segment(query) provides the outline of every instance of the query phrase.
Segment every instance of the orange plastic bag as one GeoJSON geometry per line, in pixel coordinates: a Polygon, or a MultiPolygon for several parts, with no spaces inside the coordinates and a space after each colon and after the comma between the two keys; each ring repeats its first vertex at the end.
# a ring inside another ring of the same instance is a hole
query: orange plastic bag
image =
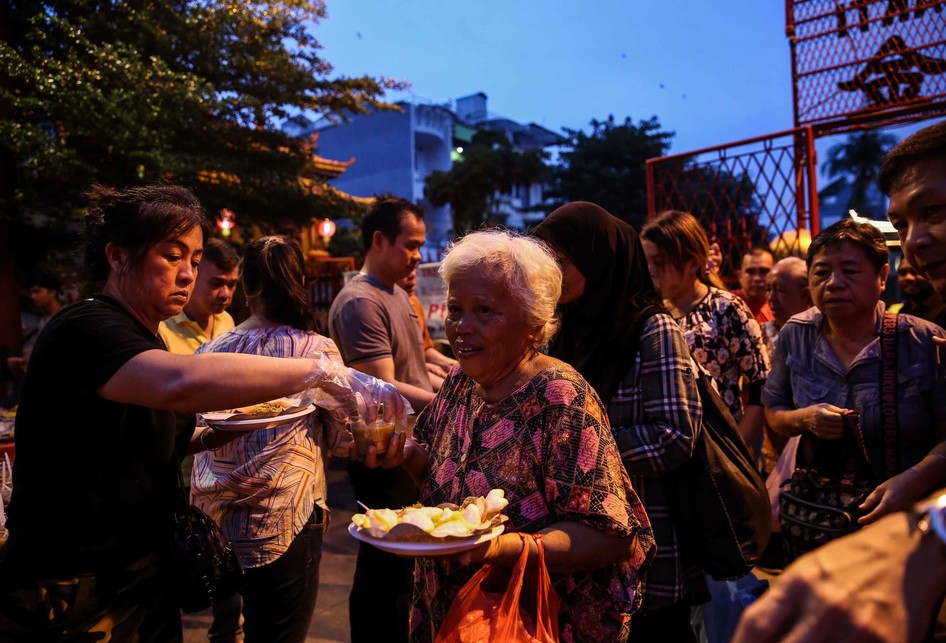
{"type": "Polygon", "coordinates": [[[483,566],[460,590],[449,610],[434,643],[473,643],[499,641],[506,643],[557,643],[559,639],[558,616],[560,600],[552,586],[545,563],[543,544],[539,535],[519,534],[523,541],[523,550],[516,565],[511,571],[488,564],[483,566]],[[528,542],[530,538],[536,542],[538,551],[537,565],[534,571],[526,572],[529,551],[528,542]],[[489,591],[498,583],[501,591],[489,591]],[[521,594],[524,586],[528,588],[526,595],[521,594]],[[501,589],[502,582],[506,582],[505,590],[501,589]],[[535,587],[534,596],[530,590],[535,587]]]}

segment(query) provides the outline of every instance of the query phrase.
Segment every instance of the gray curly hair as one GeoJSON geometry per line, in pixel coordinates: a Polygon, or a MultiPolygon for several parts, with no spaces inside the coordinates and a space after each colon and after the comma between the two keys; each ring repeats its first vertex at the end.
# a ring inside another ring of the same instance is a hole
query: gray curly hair
{"type": "Polygon", "coordinates": [[[501,277],[514,298],[520,305],[528,325],[541,328],[534,340],[534,347],[538,348],[548,342],[558,329],[560,321],[556,313],[556,307],[561,294],[562,272],[551,250],[541,241],[534,238],[496,229],[470,233],[451,245],[439,269],[440,274],[448,291],[452,279],[457,273],[476,268],[484,269],[501,277]]]}

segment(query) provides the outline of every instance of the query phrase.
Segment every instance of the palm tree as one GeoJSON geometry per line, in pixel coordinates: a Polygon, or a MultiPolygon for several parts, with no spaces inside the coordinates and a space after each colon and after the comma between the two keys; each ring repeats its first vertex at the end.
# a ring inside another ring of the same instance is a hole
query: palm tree
{"type": "Polygon", "coordinates": [[[844,177],[849,180],[851,187],[851,194],[845,209],[853,209],[863,216],[872,216],[873,211],[880,211],[883,206],[879,192],[874,186],[885,154],[897,143],[897,137],[877,130],[868,130],[849,135],[845,141],[831,147],[828,152],[826,161],[822,164],[821,171],[830,179],[844,177]]]}

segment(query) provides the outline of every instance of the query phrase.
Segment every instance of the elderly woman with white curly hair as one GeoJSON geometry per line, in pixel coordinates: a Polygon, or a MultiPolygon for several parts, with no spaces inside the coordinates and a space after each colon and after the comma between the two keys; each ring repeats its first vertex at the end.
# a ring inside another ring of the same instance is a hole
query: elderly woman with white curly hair
{"type": "Polygon", "coordinates": [[[419,417],[412,439],[399,435],[382,461],[372,450],[365,459],[368,466],[404,466],[419,482],[423,504],[459,503],[468,495],[486,495],[491,488],[503,489],[509,502],[506,532],[469,553],[471,565],[435,558],[419,558],[416,564],[412,640],[433,641],[456,594],[482,562],[513,568],[524,546],[516,532],[542,533],[548,570],[561,601],[559,624],[562,640],[625,641],[632,614],[640,606],[640,570],[655,553],[650,523],[623,467],[600,398],[582,376],[569,365],[538,352],[559,326],[554,312],[561,293],[562,270],[543,242],[501,231],[472,232],[451,247],[440,269],[447,291],[446,334],[460,365],[450,372],[437,396],[419,417]]]}

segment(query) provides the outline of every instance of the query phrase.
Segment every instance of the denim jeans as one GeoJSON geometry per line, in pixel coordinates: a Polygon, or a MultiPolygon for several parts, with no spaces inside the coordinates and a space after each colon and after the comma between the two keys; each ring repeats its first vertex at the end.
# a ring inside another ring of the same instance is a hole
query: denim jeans
{"type": "Polygon", "coordinates": [[[241,593],[243,597],[244,631],[246,643],[301,643],[306,639],[318,592],[322,543],[325,526],[323,511],[317,505],[308,523],[296,537],[286,552],[273,563],[245,570],[245,585],[241,593]]]}

